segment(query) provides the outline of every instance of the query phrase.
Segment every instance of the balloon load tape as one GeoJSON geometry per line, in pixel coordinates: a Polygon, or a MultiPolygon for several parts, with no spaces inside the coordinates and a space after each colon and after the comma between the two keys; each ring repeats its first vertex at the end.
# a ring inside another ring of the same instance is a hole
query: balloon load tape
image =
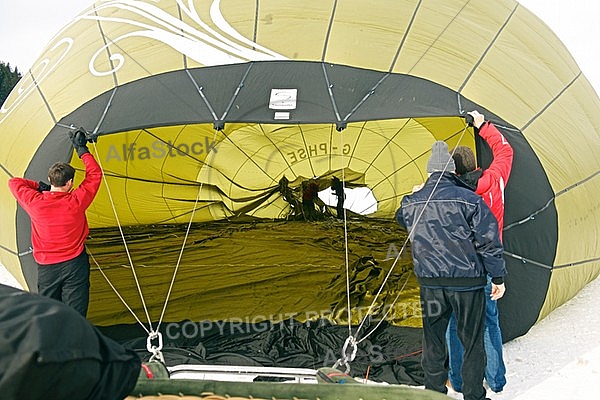
{"type": "Polygon", "coordinates": [[[78,133],[82,133],[85,137],[88,143],[96,143],[98,138],[98,134],[91,133],[86,131],[84,128],[80,127],[76,129],[69,131],[69,136],[72,140],[78,133]]]}

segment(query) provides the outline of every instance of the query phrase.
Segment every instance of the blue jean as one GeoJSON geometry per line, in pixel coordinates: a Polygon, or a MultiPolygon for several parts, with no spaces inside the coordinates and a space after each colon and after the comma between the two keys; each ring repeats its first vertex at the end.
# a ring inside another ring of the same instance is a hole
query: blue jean
{"type": "MultiPolygon", "coordinates": [[[[497,301],[490,299],[491,289],[491,280],[488,276],[488,282],[485,289],[486,297],[486,317],[484,339],[485,350],[487,359],[485,373],[485,378],[491,390],[495,392],[501,392],[506,383],[506,370],[502,353],[502,337],[498,319],[498,312],[497,301]]],[[[448,348],[449,358],[449,372],[448,376],[454,390],[458,392],[462,392],[462,382],[461,371],[463,363],[463,347],[457,335],[456,328],[456,319],[452,314],[446,334],[446,340],[448,348]]]]}

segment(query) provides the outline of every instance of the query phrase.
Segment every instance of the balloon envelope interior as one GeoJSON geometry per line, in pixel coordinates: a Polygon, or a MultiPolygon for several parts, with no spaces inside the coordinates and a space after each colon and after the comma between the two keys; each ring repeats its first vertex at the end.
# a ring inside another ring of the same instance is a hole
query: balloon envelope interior
{"type": "MultiPolygon", "coordinates": [[[[476,150],[479,166],[488,167],[492,155],[464,121],[465,112],[476,108],[497,125],[516,153],[505,193],[506,209],[504,239],[508,292],[499,307],[505,341],[520,335],[600,274],[599,233],[600,101],[563,44],[541,21],[515,1],[355,1],[251,2],[235,0],[146,2],[125,0],[96,2],[57,34],[0,109],[0,165],[4,182],[14,175],[45,181],[50,164],[67,160],[82,168],[72,149],[67,131],[82,126],[99,139],[89,147],[103,167],[106,180],[87,215],[92,229],[89,247],[94,259],[90,319],[97,324],[113,324],[135,320],[109,284],[109,280],[141,320],[245,318],[343,308],[346,264],[352,272],[351,306],[368,304],[405,238],[392,219],[402,197],[427,178],[425,167],[432,142],[444,139],[450,148],[463,143],[476,150]],[[351,188],[367,189],[377,203],[376,210],[366,216],[350,215],[347,231],[334,216],[333,207],[321,221],[301,222],[303,186],[312,182],[321,190],[329,190],[334,175],[351,188]]],[[[5,227],[0,233],[0,260],[25,287],[36,288],[36,265],[31,255],[30,220],[7,190],[0,192],[5,227]]],[[[394,267],[395,286],[384,288],[387,295],[410,292],[403,267],[394,267]]],[[[395,306],[393,323],[416,322],[395,306]]]]}

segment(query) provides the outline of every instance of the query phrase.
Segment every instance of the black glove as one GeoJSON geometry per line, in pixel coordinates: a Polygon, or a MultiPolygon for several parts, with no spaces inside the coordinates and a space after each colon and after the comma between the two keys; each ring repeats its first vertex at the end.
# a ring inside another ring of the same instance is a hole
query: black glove
{"type": "Polygon", "coordinates": [[[51,190],[51,186],[48,184],[42,181],[39,181],[38,183],[39,185],[37,190],[40,192],[46,191],[50,191],[51,190]]]}
{"type": "Polygon", "coordinates": [[[466,122],[469,126],[473,127],[474,119],[472,115],[468,114],[465,115],[466,122]]]}
{"type": "Polygon", "coordinates": [[[80,128],[77,131],[69,133],[74,147],[80,159],[84,153],[89,153],[87,146],[87,141],[86,134],[84,130],[80,128]]]}

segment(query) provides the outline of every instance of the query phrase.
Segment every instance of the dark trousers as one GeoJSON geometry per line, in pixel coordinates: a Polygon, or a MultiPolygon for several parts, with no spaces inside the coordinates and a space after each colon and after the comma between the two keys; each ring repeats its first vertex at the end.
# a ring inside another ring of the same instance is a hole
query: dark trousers
{"type": "Polygon", "coordinates": [[[73,259],[60,263],[44,265],[38,265],[38,293],[62,302],[70,306],[86,318],[89,300],[89,287],[90,267],[88,255],[85,250],[81,254],[73,259]]]}
{"type": "Polygon", "coordinates": [[[422,364],[425,375],[425,388],[447,394],[446,382],[448,377],[448,353],[446,345],[446,332],[450,317],[454,313],[457,325],[457,334],[464,348],[462,374],[463,382],[462,391],[465,400],[481,400],[485,399],[486,392],[483,386],[486,358],[484,347],[485,308],[485,296],[483,288],[471,291],[455,291],[444,288],[436,289],[421,287],[420,294],[422,307],[423,335],[423,351],[422,364]]]}

